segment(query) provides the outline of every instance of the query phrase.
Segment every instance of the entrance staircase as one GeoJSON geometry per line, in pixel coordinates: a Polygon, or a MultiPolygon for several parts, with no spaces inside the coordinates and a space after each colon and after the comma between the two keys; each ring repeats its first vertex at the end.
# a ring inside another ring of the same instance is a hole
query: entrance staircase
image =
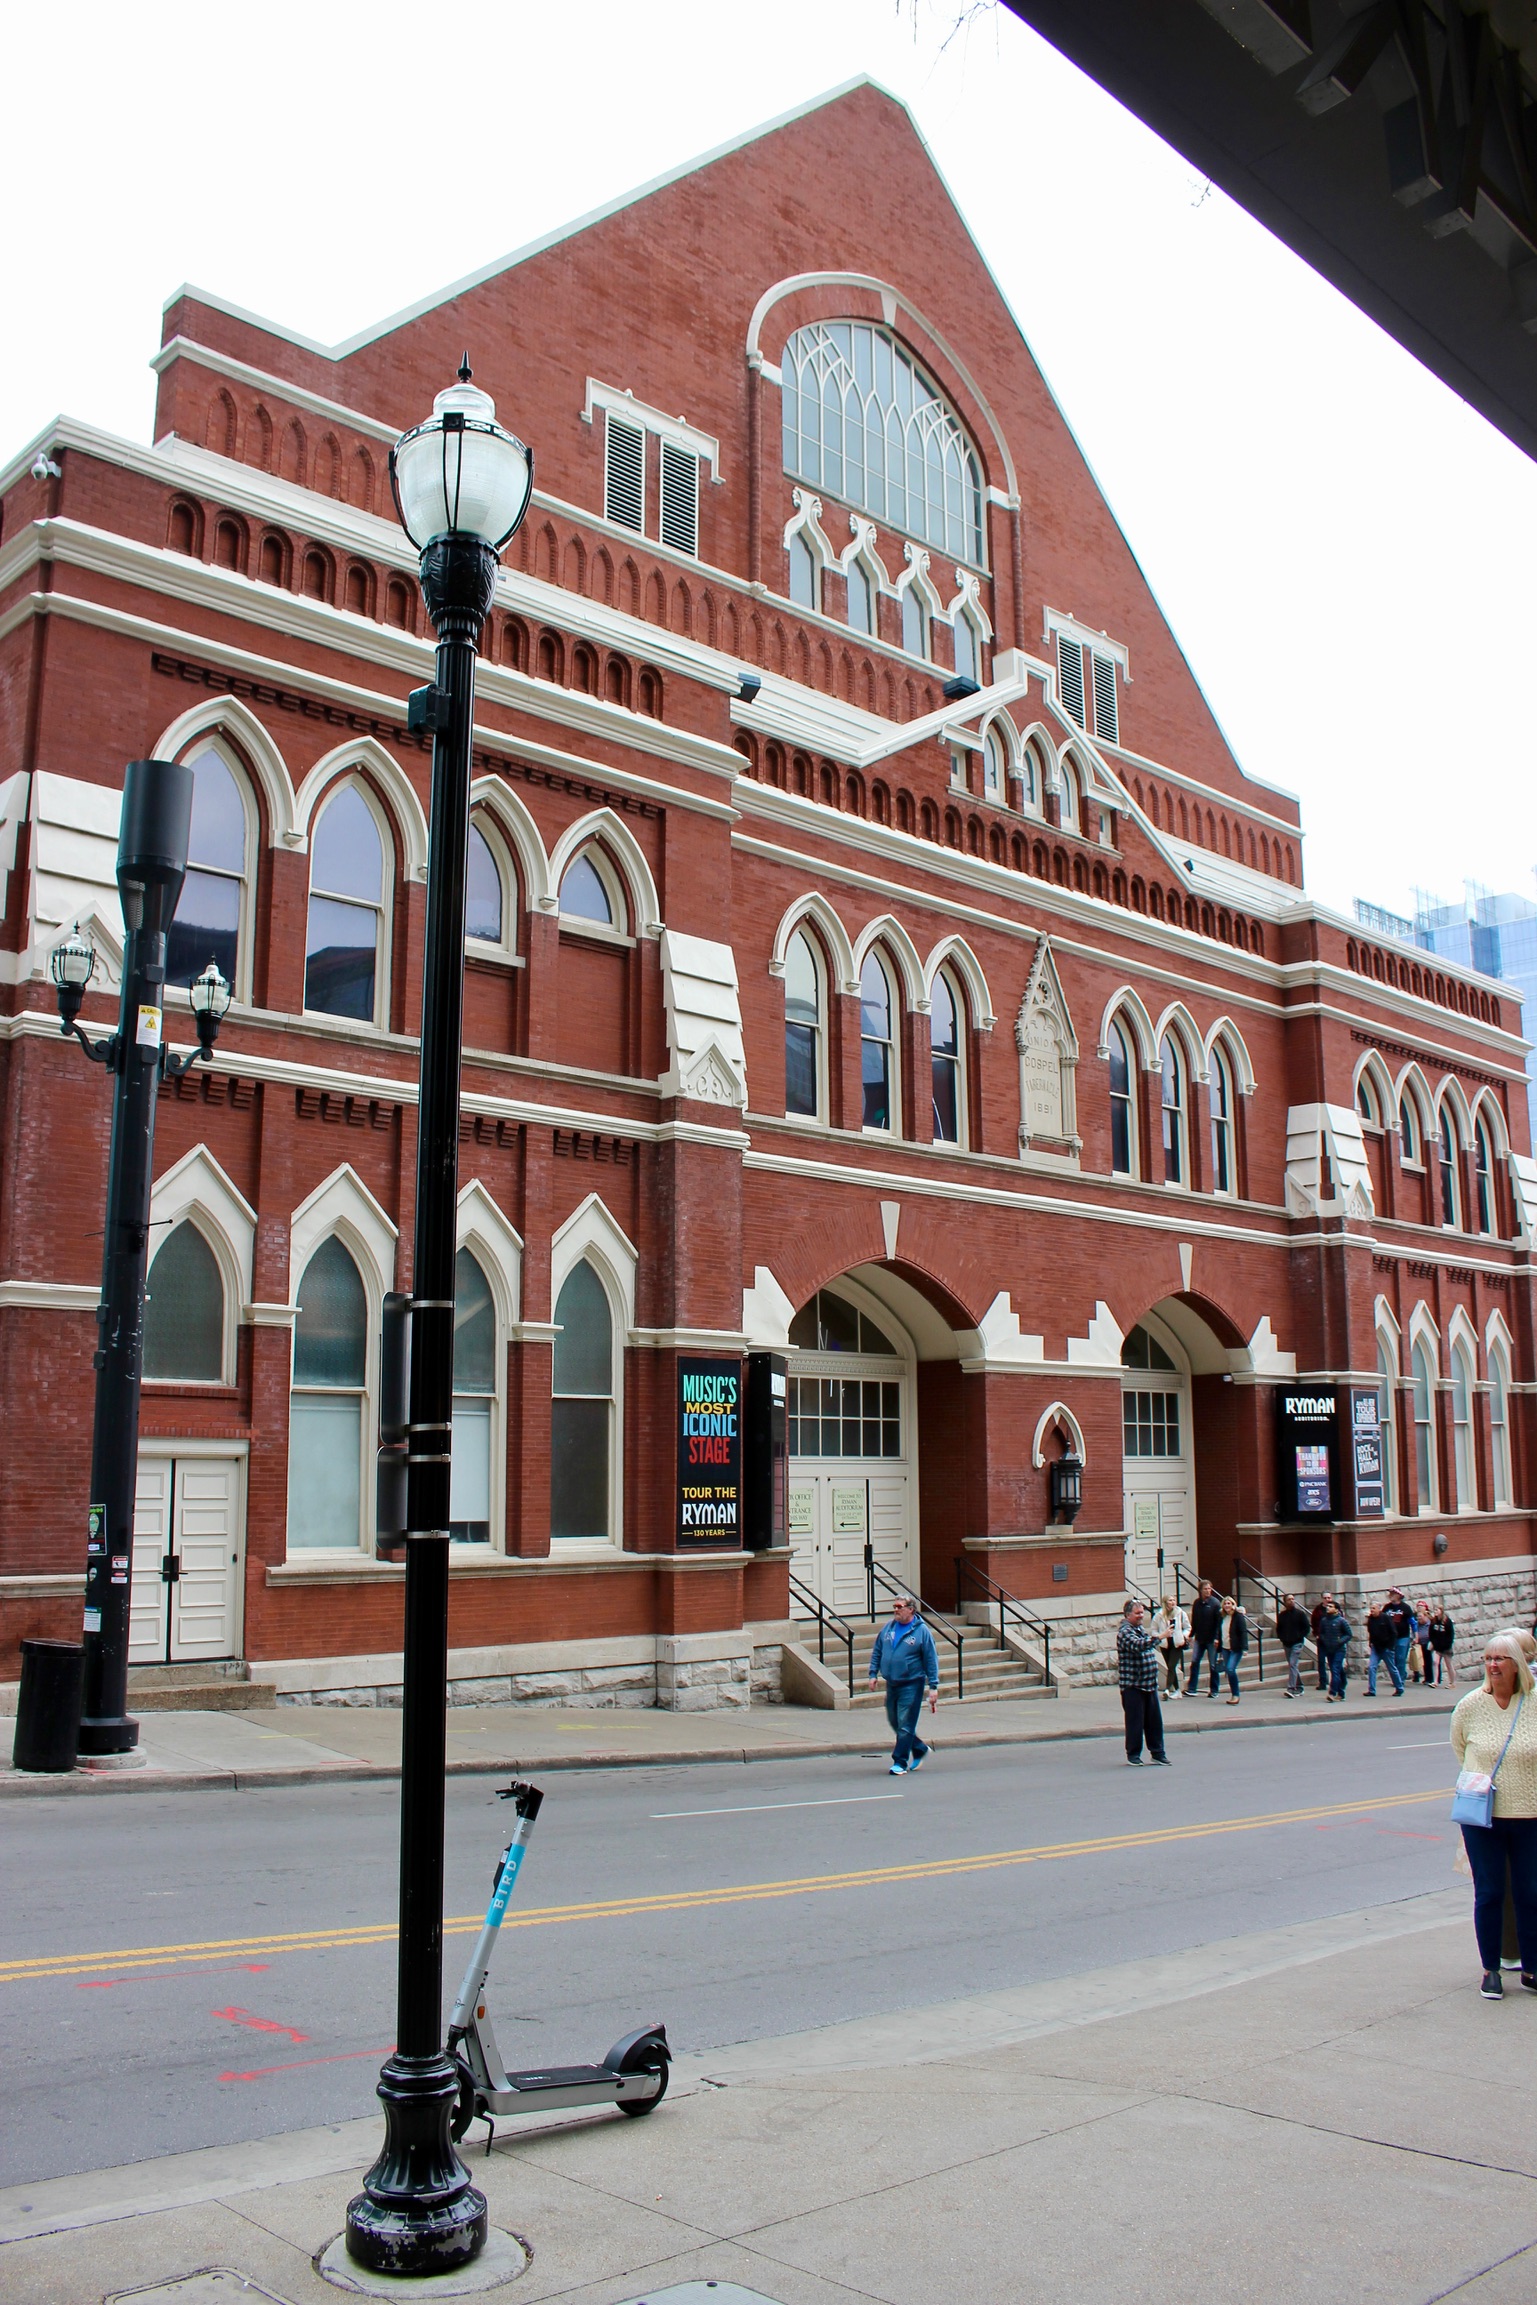
{"type": "Polygon", "coordinates": [[[249,1666],[241,1660],[217,1660],[209,1662],[130,1668],[127,1678],[127,1704],[132,1714],[156,1711],[242,1711],[274,1708],[277,1700],[277,1685],[252,1680],[249,1666]]]}
{"type": "MultiPolygon", "coordinates": [[[[963,1681],[965,1702],[1005,1699],[1053,1698],[1057,1693],[1038,1664],[1030,1663],[1013,1648],[1000,1648],[995,1628],[931,1610],[925,1612],[935,1638],[942,1702],[958,1702],[958,1681],[963,1681]],[[959,1673],[956,1647],[944,1637],[947,1631],[963,1643],[964,1669],[959,1673]]],[[[871,1692],[865,1677],[877,1627],[872,1625],[856,1658],[856,1685],[853,1707],[884,1709],[884,1689],[871,1692]]],[[[856,1629],[863,1634],[864,1626],[856,1619],[856,1629]]]]}

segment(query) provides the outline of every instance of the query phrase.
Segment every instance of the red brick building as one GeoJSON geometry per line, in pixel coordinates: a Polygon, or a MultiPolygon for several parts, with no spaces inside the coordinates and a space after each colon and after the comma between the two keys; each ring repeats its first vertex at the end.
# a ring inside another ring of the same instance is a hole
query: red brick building
{"type": "MultiPolygon", "coordinates": [[[[59,1038],[46,962],[69,926],[87,923],[109,965],[122,933],[112,871],[123,760],[152,753],[193,762],[198,802],[172,977],[219,957],[236,990],[214,1061],[162,1092],[134,1608],[137,1659],[244,1660],[289,1698],[386,1699],[397,1679],[403,1571],[374,1555],[380,1299],[409,1280],[428,755],[404,708],[432,665],[411,551],[390,512],[385,456],[470,351],[477,379],[536,452],[536,493],[487,622],[477,714],[464,1082],[452,1636],[459,1693],[690,1704],[743,1701],[788,1615],[786,1554],[678,1549],[674,1432],[678,1355],[789,1350],[794,1572],[842,1609],[863,1608],[863,1547],[947,1608],[994,1580],[1089,1656],[1126,1586],[1198,1564],[1228,1584],[1237,1559],[1298,1586],[1448,1591],[1467,1625],[1531,1608],[1537,1443],[1532,1246],[1537,1214],[1518,1013],[1506,987],[1370,939],[1305,896],[1297,803],[1237,766],[909,116],[861,83],[329,350],[188,289],[167,307],[152,449],[63,420],[0,474],[1,1387],[9,1440],[0,1514],[1,1673],[22,1634],[78,1621],[108,1083],[59,1038]],[[1352,1483],[1347,1429],[1321,1500],[1319,1459],[1276,1437],[1289,1398],[1379,1401],[1387,1510],[1352,1483]],[[1071,1444],[1084,1459],[1077,1521],[1051,1521],[1051,1466],[1071,1444]]],[[[106,1028],[117,990],[109,966],[85,1019],[106,1028]]]]}

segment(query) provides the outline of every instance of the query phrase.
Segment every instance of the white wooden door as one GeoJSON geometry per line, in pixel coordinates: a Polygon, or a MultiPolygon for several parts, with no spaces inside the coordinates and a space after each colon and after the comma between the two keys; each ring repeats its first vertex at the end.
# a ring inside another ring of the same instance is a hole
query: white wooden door
{"type": "Polygon", "coordinates": [[[1127,1579],[1157,1600],[1165,1592],[1173,1595],[1176,1563],[1193,1574],[1197,1558],[1188,1387],[1139,1375],[1126,1378],[1122,1391],[1125,1404],[1123,1455],[1127,1579]]]}
{"type": "Polygon", "coordinates": [[[208,1661],[240,1654],[241,1553],[243,1549],[242,1466],[238,1458],[173,1457],[150,1455],[140,1457],[136,1498],[130,1617],[129,1663],[136,1665],[208,1661]]]}
{"type": "Polygon", "coordinates": [[[162,1563],[171,1550],[175,1467],[172,1458],[141,1455],[138,1463],[131,1573],[129,1636],[129,1663],[136,1666],[164,1664],[167,1656],[167,1621],[169,1588],[162,1578],[162,1563]]]}

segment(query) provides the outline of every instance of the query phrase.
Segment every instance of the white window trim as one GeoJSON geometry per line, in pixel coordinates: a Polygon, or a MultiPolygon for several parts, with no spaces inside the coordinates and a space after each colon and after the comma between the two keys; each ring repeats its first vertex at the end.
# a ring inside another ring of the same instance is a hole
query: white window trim
{"type": "MultiPolygon", "coordinates": [[[[204,1145],[199,1144],[183,1157],[152,1186],[150,1263],[173,1229],[185,1221],[194,1221],[214,1255],[224,1287],[221,1389],[237,1383],[238,1329],[253,1295],[254,1243],[258,1217],[204,1145]]],[[[179,1388],[188,1380],[144,1379],[146,1385],[179,1388]]],[[[203,1389],[217,1389],[207,1380],[202,1380],[203,1389]]]]}
{"type": "Polygon", "coordinates": [[[813,1115],[785,1112],[786,1121],[809,1126],[827,1127],[829,1111],[828,1043],[830,1018],[830,988],[829,971],[819,938],[809,925],[818,916],[808,911],[798,916],[785,939],[783,960],[770,973],[779,975],[783,994],[790,948],[797,935],[803,939],[811,956],[817,988],[818,1018],[815,1041],[816,1071],[816,1111],[813,1115]]]}
{"type": "MultiPolygon", "coordinates": [[[[316,808],[313,823],[316,831],[327,808],[348,788],[356,789],[377,825],[381,844],[381,897],[377,908],[371,908],[366,900],[347,897],[316,887],[314,873],[314,842],[311,838],[306,899],[305,990],[307,995],[309,905],[317,893],[324,899],[354,906],[359,910],[375,909],[378,923],[373,1017],[340,1020],[377,1031],[388,1031],[393,970],[393,920],[396,859],[393,823],[362,775],[350,774],[337,779],[316,808]]],[[[330,1020],[332,1012],[308,1009],[307,999],[302,1014],[330,1020]]]]}
{"type": "Polygon", "coordinates": [[[690,424],[682,416],[672,416],[636,398],[633,391],[606,385],[591,376],[587,377],[582,422],[591,425],[595,414],[612,412],[646,432],[694,455],[709,466],[712,482],[723,483],[719,440],[690,424]]]}
{"type": "Polygon", "coordinates": [[[1439,1511],[1440,1471],[1436,1411],[1439,1357],[1434,1340],[1421,1330],[1412,1334],[1409,1352],[1409,1401],[1411,1425],[1414,1434],[1416,1483],[1418,1487],[1417,1517],[1438,1517],[1439,1511]],[[1428,1457],[1428,1480],[1423,1484],[1419,1482],[1418,1437],[1420,1422],[1418,1415],[1418,1373],[1415,1357],[1422,1351],[1425,1357],[1429,1416],[1426,1422],[1428,1457]]]}
{"type": "Polygon", "coordinates": [[[551,1539],[551,1553],[563,1559],[581,1552],[624,1550],[625,1351],[635,1332],[635,1283],[639,1256],[598,1195],[591,1193],[556,1231],[551,1240],[550,1315],[552,1324],[562,1287],[577,1263],[589,1262],[608,1296],[611,1319],[612,1381],[609,1468],[609,1543],[595,1548],[588,1539],[551,1539]]]}
{"type": "Polygon", "coordinates": [[[360,1551],[371,1556],[375,1534],[376,1506],[373,1470],[378,1444],[379,1355],[383,1297],[394,1285],[398,1230],[349,1164],[342,1164],[294,1211],[290,1223],[289,1275],[290,1399],[294,1390],[292,1360],[297,1324],[299,1284],[313,1254],[326,1238],[336,1234],[353,1257],[365,1289],[367,1327],[362,1442],[360,1533],[357,1544],[326,1548],[305,1548],[290,1556],[286,1550],[286,1492],[285,1497],[285,1557],[299,1562],[355,1558],[360,1551]]]}
{"type": "MultiPolygon", "coordinates": [[[[207,751],[216,754],[232,775],[241,802],[245,825],[244,853],[240,879],[235,980],[231,988],[234,1003],[251,1005],[256,911],[256,885],[259,850],[259,819],[248,768],[227,738],[215,727],[197,736],[177,756],[187,767],[207,751]]],[[[165,1006],[190,1009],[190,988],[168,985],[164,988],[165,1006]]],[[[188,870],[213,870],[216,877],[228,877],[216,868],[200,867],[190,860],[188,870]]]]}
{"type": "Polygon", "coordinates": [[[477,1177],[463,1186],[457,1198],[456,1249],[468,1249],[474,1256],[490,1288],[495,1326],[495,1385],[492,1401],[490,1468],[490,1552],[503,1554],[506,1545],[507,1381],[508,1346],[520,1328],[523,1241],[485,1185],[477,1177]]]}
{"type": "MultiPolygon", "coordinates": [[[[1114,1167],[1113,1128],[1111,1143],[1111,1177],[1134,1182],[1142,1181],[1138,1084],[1141,1073],[1148,1069],[1144,1061],[1139,1062],[1139,1033],[1119,1009],[1106,1020],[1104,1028],[1104,1055],[1108,1067],[1112,1054],[1110,1034],[1118,1031],[1127,1056],[1127,1102],[1129,1126],[1129,1167],[1123,1171],[1114,1167]]],[[[1114,1092],[1109,1086],[1107,1074],[1107,1096],[1113,1112],[1114,1092]]]]}
{"type": "Polygon", "coordinates": [[[480,959],[498,961],[505,965],[522,965],[517,946],[518,879],[508,842],[494,814],[487,808],[475,806],[472,798],[471,825],[485,840],[501,882],[502,902],[502,938],[496,941],[465,935],[466,954],[480,959]]]}

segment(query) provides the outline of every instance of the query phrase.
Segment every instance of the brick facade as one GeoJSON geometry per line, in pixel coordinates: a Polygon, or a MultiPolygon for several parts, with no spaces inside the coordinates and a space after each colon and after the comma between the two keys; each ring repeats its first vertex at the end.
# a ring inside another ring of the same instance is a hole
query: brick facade
{"type": "MultiPolygon", "coordinates": [[[[128,757],[220,745],[251,816],[239,993],[212,1063],[161,1094],[156,1176],[205,1156],[252,1218],[229,1383],[146,1387],[144,1445],[228,1447],[243,1465],[242,1653],[299,1697],[389,1691],[402,1579],[371,1547],[290,1558],[288,1457],[296,1215],[338,1180],[395,1257],[368,1285],[409,1286],[428,755],[404,708],[432,662],[411,552],[390,513],[385,458],[470,348],[477,379],[536,452],[536,492],[485,631],[475,739],[476,806],[506,875],[505,948],[468,954],[461,1175],[499,1215],[519,1302],[501,1307],[492,1550],[456,1556],[450,1624],[460,1682],[533,1696],[742,1702],[753,1644],[717,1638],[787,1615],[786,1560],[676,1554],[670,1421],[678,1352],[785,1343],[788,1313],[853,1273],[908,1354],[913,1575],[947,1608],[965,1559],[1079,1635],[1126,1577],[1121,1348],[1139,1321],[1161,1318],[1182,1374],[1199,1564],[1227,1583],[1235,1556],[1300,1586],[1419,1573],[1531,1595],[1537,1446],[1531,1227],[1537,1219],[1518,1009],[1506,986],[1378,947],[1305,896],[1298,805],[1235,763],[1000,296],[900,105],[866,85],[809,110],[331,354],[188,291],[167,308],[152,451],[69,424],[0,475],[0,965],[0,1393],[10,1409],[0,1520],[0,1677],[24,1634],[77,1624],[109,1084],[56,1035],[46,955],[72,920],[114,933],[109,848],[83,838],[128,757]],[[984,549],[972,562],[783,465],[784,348],[815,323],[862,322],[907,351],[975,447],[984,549]],[[613,1554],[551,1552],[552,1265],[599,1224],[624,1337],[613,1554]],[[1395,1502],[1385,1519],[1278,1522],[1273,1403],[1282,1385],[1376,1381],[1380,1340],[1394,1365],[1395,1502]],[[377,1022],[305,1012],[311,841],[327,798],[350,779],[389,836],[377,1022]],[[731,955],[738,1017],[697,1073],[666,996],[671,938],[731,955]],[[800,915],[822,982],[820,1113],[787,1114],[784,958],[793,915],[800,915]],[[870,946],[894,995],[895,1125],[862,1128],[860,969],[870,946]],[[604,515],[604,395],[632,395],[646,457],[644,534],[604,515]],[[941,963],[959,1010],[962,1133],[935,1141],[930,1008],[941,963]],[[561,913],[552,867],[586,850],[613,879],[625,933],[603,937],[561,913]],[[655,514],[667,442],[698,458],[697,552],[660,542],[655,514]],[[1048,1528],[1048,1466],[1076,1421],[1086,1465],[1077,1525],[1048,1528]],[[1435,1494],[1416,1493],[1413,1339],[1433,1356],[1435,1494]],[[1131,1173],[1116,1173],[1108,1058],[1114,1016],[1132,1053],[1131,1173]],[[850,625],[853,512],[874,523],[874,633],[850,625]],[[1161,1052],[1182,1066],[1181,1177],[1164,1179],[1161,1052]],[[967,603],[976,611],[979,693],[945,698],[967,603]],[[818,566],[819,608],[793,601],[786,536],[796,526],[818,566]],[[571,1663],[577,1643],[656,1643],[653,1684],[634,1661],[571,1663]],[[929,653],[905,650],[902,593],[923,579],[929,653]],[[1441,1113],[1450,1113],[1455,1224],[1442,1224],[1441,1113]],[[1044,1126],[1021,1103],[1025,1060],[1046,1067],[1044,1126]],[[1397,1125],[1406,1099],[1429,1154],[1411,1163],[1397,1125]],[[1227,1080],[1226,1190],[1212,1104],[1227,1080]],[[1090,690],[1076,713],[1059,634],[1090,690]],[[526,1650],[562,1645],[542,1677],[526,1650]]],[[[84,1021],[105,1029],[116,1003],[95,992],[84,1021]]]]}

